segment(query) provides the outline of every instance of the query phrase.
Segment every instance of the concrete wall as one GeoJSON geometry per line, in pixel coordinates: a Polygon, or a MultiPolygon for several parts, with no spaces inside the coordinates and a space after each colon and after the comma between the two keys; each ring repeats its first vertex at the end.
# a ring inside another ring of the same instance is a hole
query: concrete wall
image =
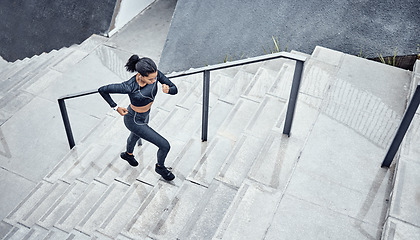
{"type": "Polygon", "coordinates": [[[278,37],[280,44],[280,49],[296,50],[310,54],[317,45],[351,54],[357,55],[362,51],[362,57],[376,57],[378,53],[387,56],[392,56],[396,47],[398,55],[407,55],[416,53],[417,46],[420,42],[420,0],[389,1],[377,0],[359,0],[355,1],[343,0],[318,0],[306,1],[272,0],[251,1],[235,0],[226,1],[222,0],[202,1],[179,0],[176,9],[160,64],[161,71],[176,71],[218,63],[223,61],[225,57],[236,59],[256,56],[264,54],[263,47],[267,50],[274,47],[272,36],[278,37]]]}
{"type": "Polygon", "coordinates": [[[107,35],[111,36],[116,33],[116,32],[122,28],[136,16],[145,9],[152,3],[156,0],[119,0],[117,3],[116,10],[114,14],[114,18],[112,22],[110,27],[110,31],[107,35]]]}
{"type": "Polygon", "coordinates": [[[82,1],[76,0],[19,0],[7,1],[0,1],[0,54],[6,61],[13,61],[45,52],[80,43],[93,34],[102,34],[108,31],[114,11],[116,0],[103,0],[99,1],[91,0],[86,0],[82,1]]]}

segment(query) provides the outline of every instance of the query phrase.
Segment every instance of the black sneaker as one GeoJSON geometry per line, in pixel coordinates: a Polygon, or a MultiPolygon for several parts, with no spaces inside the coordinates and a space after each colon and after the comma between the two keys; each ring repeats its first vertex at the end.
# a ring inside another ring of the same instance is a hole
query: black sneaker
{"type": "Polygon", "coordinates": [[[136,160],[133,155],[131,155],[126,152],[122,152],[120,155],[121,158],[125,160],[132,166],[138,166],[138,162],[136,160]]]}
{"type": "Polygon", "coordinates": [[[155,166],[155,171],[162,176],[165,180],[170,181],[172,181],[175,177],[174,175],[168,168],[159,166],[157,163],[155,166]]]}

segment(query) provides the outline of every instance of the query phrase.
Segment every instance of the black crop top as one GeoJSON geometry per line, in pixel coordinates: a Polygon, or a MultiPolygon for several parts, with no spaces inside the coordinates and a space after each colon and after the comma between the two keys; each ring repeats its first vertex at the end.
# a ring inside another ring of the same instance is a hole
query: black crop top
{"type": "Polygon", "coordinates": [[[128,80],[124,82],[116,84],[111,84],[100,87],[98,91],[107,103],[112,107],[116,107],[117,105],[113,100],[109,94],[115,93],[124,94],[128,94],[130,99],[131,104],[138,107],[144,106],[148,104],[153,101],[156,95],[158,90],[158,86],[157,82],[168,85],[169,87],[169,94],[174,95],[178,93],[177,87],[162,73],[158,70],[157,80],[152,84],[148,84],[141,88],[136,80],[136,74],[128,80]]]}

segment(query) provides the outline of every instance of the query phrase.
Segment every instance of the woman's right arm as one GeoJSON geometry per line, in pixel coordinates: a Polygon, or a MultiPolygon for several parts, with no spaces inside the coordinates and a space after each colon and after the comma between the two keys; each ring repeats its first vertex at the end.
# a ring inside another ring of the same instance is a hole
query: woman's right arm
{"type": "Polygon", "coordinates": [[[117,103],[115,103],[110,95],[110,94],[115,93],[123,94],[127,94],[131,92],[126,82],[122,82],[124,83],[112,84],[106,85],[99,88],[98,91],[100,94],[104,99],[110,106],[112,108],[116,107],[117,105],[117,103]]]}

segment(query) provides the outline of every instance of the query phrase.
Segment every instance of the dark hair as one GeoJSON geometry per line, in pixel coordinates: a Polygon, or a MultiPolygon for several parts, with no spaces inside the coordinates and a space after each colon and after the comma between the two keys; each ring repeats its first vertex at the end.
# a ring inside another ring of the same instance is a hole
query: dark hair
{"type": "Polygon", "coordinates": [[[147,76],[151,73],[153,73],[157,71],[157,67],[153,60],[149,58],[145,57],[141,58],[140,59],[138,55],[132,55],[128,60],[125,66],[127,70],[127,71],[132,72],[136,71],[140,73],[143,76],[147,76]]]}

